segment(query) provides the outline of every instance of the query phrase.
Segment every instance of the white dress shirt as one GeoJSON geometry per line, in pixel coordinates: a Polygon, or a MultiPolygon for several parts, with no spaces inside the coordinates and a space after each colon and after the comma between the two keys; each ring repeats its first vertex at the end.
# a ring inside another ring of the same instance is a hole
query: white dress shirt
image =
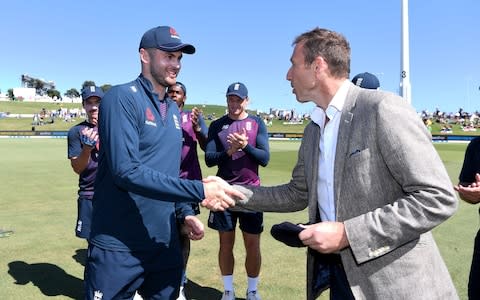
{"type": "Polygon", "coordinates": [[[312,121],[319,125],[321,129],[321,135],[319,145],[320,151],[318,164],[318,174],[317,189],[319,213],[322,221],[335,221],[336,217],[334,193],[334,170],[336,150],[338,134],[342,110],[346,99],[349,85],[349,81],[345,80],[333,98],[325,111],[317,106],[312,114],[312,121]]]}

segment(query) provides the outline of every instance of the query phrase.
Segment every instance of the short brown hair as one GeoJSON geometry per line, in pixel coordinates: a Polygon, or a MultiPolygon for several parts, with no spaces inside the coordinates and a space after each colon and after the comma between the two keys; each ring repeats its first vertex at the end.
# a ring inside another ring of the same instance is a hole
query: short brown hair
{"type": "Polygon", "coordinates": [[[330,30],[317,27],[310,31],[302,34],[295,39],[292,45],[303,43],[304,48],[305,64],[310,65],[319,56],[323,57],[328,64],[332,76],[339,78],[343,77],[348,78],[350,73],[350,47],[348,42],[344,36],[336,32],[330,30]]]}

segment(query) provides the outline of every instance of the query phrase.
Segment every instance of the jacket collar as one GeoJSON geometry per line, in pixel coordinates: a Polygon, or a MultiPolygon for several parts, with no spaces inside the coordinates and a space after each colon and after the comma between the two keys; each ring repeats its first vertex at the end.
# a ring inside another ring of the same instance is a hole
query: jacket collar
{"type": "Polygon", "coordinates": [[[149,97],[149,98],[153,99],[157,99],[160,101],[168,99],[168,97],[167,93],[165,93],[165,97],[163,99],[159,99],[158,93],[157,93],[154,91],[152,83],[148,79],[143,76],[143,74],[140,74],[137,79],[138,82],[143,88],[149,97]]]}

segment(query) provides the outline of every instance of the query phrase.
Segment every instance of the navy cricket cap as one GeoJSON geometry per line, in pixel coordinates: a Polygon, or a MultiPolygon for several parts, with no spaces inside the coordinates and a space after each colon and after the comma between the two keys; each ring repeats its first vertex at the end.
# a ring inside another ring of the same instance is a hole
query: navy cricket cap
{"type": "Polygon", "coordinates": [[[99,99],[103,98],[104,94],[103,90],[99,87],[95,86],[88,86],[83,89],[81,94],[82,98],[82,101],[86,101],[89,98],[95,96],[101,98],[99,99]]]}
{"type": "Polygon", "coordinates": [[[271,235],[277,240],[284,243],[289,246],[294,247],[305,247],[305,246],[299,237],[299,233],[305,229],[298,225],[286,221],[279,224],[273,225],[271,229],[271,235]]]}
{"type": "Polygon", "coordinates": [[[168,52],[181,51],[187,54],[195,54],[195,47],[190,44],[182,43],[182,42],[178,34],[174,28],[167,26],[158,26],[147,31],[143,34],[139,47],[144,49],[153,48],[159,49],[168,52]]]}
{"type": "Polygon", "coordinates": [[[226,95],[227,96],[231,95],[235,95],[241,98],[242,99],[244,99],[248,97],[248,91],[246,87],[243,83],[239,82],[235,82],[230,85],[227,90],[226,95]]]}
{"type": "Polygon", "coordinates": [[[380,83],[377,77],[373,74],[368,72],[364,72],[364,73],[357,74],[352,80],[353,81],[351,82],[360,87],[368,89],[377,89],[380,87],[380,83]]]}

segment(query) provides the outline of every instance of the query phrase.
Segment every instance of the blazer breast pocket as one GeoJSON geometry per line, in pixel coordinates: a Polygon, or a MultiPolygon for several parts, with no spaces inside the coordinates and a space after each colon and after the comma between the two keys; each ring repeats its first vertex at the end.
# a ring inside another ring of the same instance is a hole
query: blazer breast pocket
{"type": "Polygon", "coordinates": [[[347,161],[349,164],[352,163],[360,162],[364,160],[366,160],[370,158],[370,153],[369,148],[365,148],[367,149],[355,149],[351,151],[347,155],[347,161]]]}
{"type": "Polygon", "coordinates": [[[371,156],[370,150],[368,149],[355,149],[351,151],[347,155],[345,163],[345,167],[346,173],[343,175],[348,177],[350,182],[356,182],[360,181],[361,185],[369,185],[371,178],[371,156]]]}

